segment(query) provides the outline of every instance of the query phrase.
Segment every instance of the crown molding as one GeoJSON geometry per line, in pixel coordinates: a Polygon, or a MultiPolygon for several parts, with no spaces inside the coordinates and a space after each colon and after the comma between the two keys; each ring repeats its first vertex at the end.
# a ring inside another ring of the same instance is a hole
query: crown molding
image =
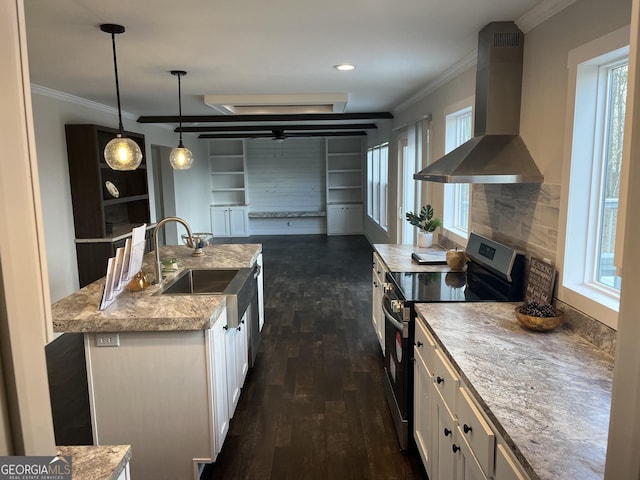
{"type": "MultiPolygon", "coordinates": [[[[35,84],[31,84],[31,93],[36,94],[88,108],[117,116],[118,112],[117,108],[112,107],[63,92],[55,90],[35,84]]],[[[122,111],[122,117],[131,120],[135,120],[139,117],[131,112],[122,111]]]]}
{"type": "Polygon", "coordinates": [[[477,61],[477,50],[469,53],[459,61],[445,71],[435,79],[427,84],[427,85],[397,106],[394,110],[394,112],[403,110],[433,92],[440,87],[453,79],[468,69],[476,65],[477,61]]]}
{"type": "Polygon", "coordinates": [[[524,33],[526,33],[531,30],[575,2],[577,0],[544,0],[514,21],[524,33]]]}
{"type": "MultiPolygon", "coordinates": [[[[433,80],[425,85],[422,89],[400,103],[394,110],[394,114],[407,108],[436,90],[440,87],[459,75],[463,72],[477,64],[477,50],[468,54],[433,80]]],[[[514,21],[525,34],[540,24],[575,2],[577,0],[543,0],[533,8],[514,21]]]]}

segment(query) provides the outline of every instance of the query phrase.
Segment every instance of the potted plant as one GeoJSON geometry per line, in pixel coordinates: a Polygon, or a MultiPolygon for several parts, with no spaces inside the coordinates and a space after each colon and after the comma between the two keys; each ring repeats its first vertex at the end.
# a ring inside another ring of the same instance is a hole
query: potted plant
{"type": "Polygon", "coordinates": [[[413,212],[406,212],[406,219],[411,225],[415,226],[419,229],[418,236],[418,246],[423,247],[430,247],[433,242],[433,233],[437,227],[442,226],[442,221],[438,218],[433,218],[434,211],[431,205],[427,204],[421,208],[419,215],[413,212]]]}

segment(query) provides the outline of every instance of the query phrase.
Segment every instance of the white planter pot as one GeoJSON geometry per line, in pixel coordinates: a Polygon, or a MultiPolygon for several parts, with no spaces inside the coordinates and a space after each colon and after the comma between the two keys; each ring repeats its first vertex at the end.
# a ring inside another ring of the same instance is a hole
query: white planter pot
{"type": "Polygon", "coordinates": [[[433,243],[433,233],[429,233],[419,232],[418,235],[418,246],[421,247],[431,247],[433,243]]]}

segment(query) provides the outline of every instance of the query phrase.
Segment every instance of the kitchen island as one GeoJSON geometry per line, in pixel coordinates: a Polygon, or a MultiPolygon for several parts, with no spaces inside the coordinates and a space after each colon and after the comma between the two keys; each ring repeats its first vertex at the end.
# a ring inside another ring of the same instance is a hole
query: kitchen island
{"type": "MultiPolygon", "coordinates": [[[[435,340],[435,351],[440,351],[460,380],[460,390],[467,392],[484,417],[495,431],[498,447],[504,440],[504,448],[508,449],[531,479],[603,479],[607,442],[614,359],[569,330],[562,327],[547,333],[531,332],[520,325],[514,316],[514,303],[433,303],[416,305],[419,319],[435,340]]],[[[461,404],[459,392],[456,408],[461,404]]],[[[460,437],[465,436],[460,425],[460,437]]]]}
{"type": "MultiPolygon", "coordinates": [[[[201,466],[214,461],[222,446],[248,369],[247,336],[249,328],[228,328],[225,295],[156,295],[163,285],[153,285],[140,292],[123,291],[112,304],[103,311],[98,310],[104,279],[100,279],[52,305],[54,331],[83,333],[94,445],[122,444],[131,445],[134,453],[131,462],[131,478],[176,479],[198,478],[201,466]]],[[[204,257],[193,257],[187,246],[167,246],[160,249],[160,257],[174,257],[178,263],[177,276],[184,268],[250,268],[262,263],[262,247],[258,244],[216,245],[204,247],[204,257]]],[[[155,256],[151,253],[144,258],[143,271],[152,273],[155,256]]]]}

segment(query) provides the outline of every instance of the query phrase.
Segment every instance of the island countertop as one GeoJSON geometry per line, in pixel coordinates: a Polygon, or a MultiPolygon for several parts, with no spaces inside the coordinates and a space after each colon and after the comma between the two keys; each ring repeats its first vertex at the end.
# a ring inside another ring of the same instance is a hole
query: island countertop
{"type": "MultiPolygon", "coordinates": [[[[162,286],[152,285],[144,291],[136,292],[123,291],[112,304],[100,312],[99,307],[104,282],[103,278],[52,304],[53,328],[55,332],[113,332],[138,331],[203,330],[211,327],[211,323],[219,314],[225,306],[225,296],[221,294],[207,295],[154,295],[162,286]]],[[[160,257],[176,257],[179,271],[185,268],[248,268],[254,266],[262,250],[261,244],[214,244],[204,248],[205,255],[201,257],[191,257],[192,249],[185,246],[171,245],[160,248],[160,257]]],[[[155,255],[153,252],[144,257],[143,270],[153,275],[155,255]]]]}
{"type": "Polygon", "coordinates": [[[132,456],[131,445],[103,445],[101,446],[61,446],[57,447],[57,454],[61,456],[72,456],[72,476],[74,480],[116,480],[123,478],[122,473],[128,468],[128,464],[132,456]]]}
{"type": "Polygon", "coordinates": [[[513,303],[434,303],[416,305],[416,311],[434,336],[436,341],[475,396],[476,400],[533,479],[598,479],[603,478],[607,443],[614,359],[563,326],[546,333],[532,332],[520,326],[515,317],[513,303]]]}

